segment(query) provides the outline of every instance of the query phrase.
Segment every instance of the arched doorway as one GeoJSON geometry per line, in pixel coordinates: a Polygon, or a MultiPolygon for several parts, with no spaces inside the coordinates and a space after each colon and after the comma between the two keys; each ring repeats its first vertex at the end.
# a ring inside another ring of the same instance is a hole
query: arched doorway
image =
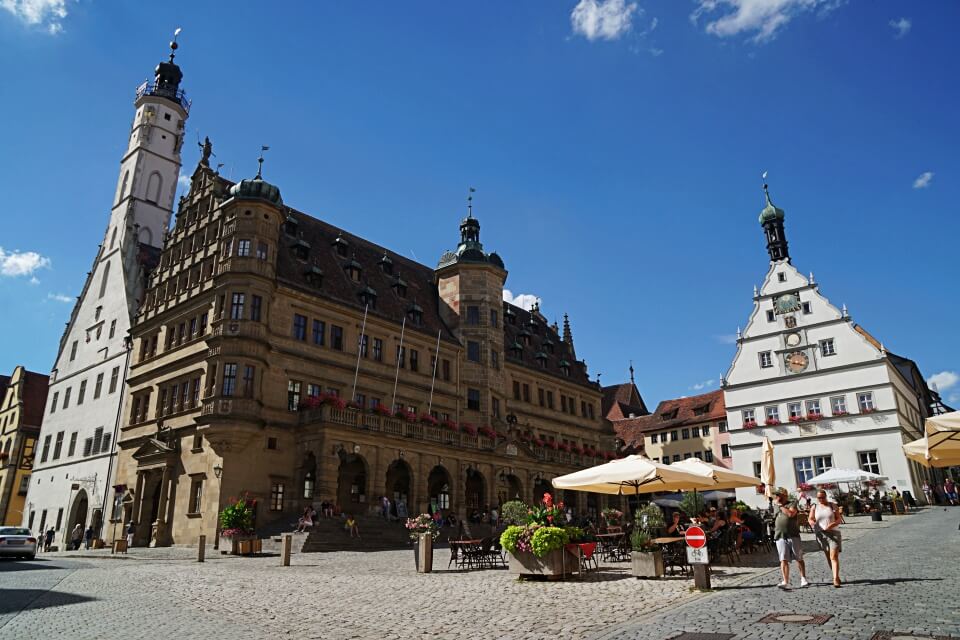
{"type": "Polygon", "coordinates": [[[87,492],[83,489],[79,489],[75,496],[68,523],[65,533],[67,542],[70,541],[73,529],[79,524],[84,531],[86,528],[89,503],[87,492]]]}
{"type": "Polygon", "coordinates": [[[362,457],[355,455],[348,455],[340,463],[338,475],[338,502],[342,510],[346,512],[358,505],[367,503],[367,470],[365,461],[362,457]]]}
{"type": "Polygon", "coordinates": [[[468,513],[474,509],[483,509],[486,505],[486,500],[485,491],[486,481],[482,473],[469,466],[466,472],[465,491],[466,506],[468,513]]]}
{"type": "Polygon", "coordinates": [[[409,513],[409,504],[412,481],[412,473],[409,465],[404,461],[399,459],[392,462],[388,468],[386,475],[386,494],[391,501],[391,515],[398,517],[406,517],[409,513]]]}
{"type": "Polygon", "coordinates": [[[537,504],[542,501],[545,493],[550,493],[553,497],[553,488],[549,481],[542,478],[537,478],[533,488],[533,504],[537,504]]]}
{"type": "Polygon", "coordinates": [[[441,510],[449,510],[451,507],[450,494],[451,496],[451,479],[449,474],[443,466],[437,465],[430,473],[428,477],[428,491],[429,503],[432,511],[441,510]]]}
{"type": "Polygon", "coordinates": [[[503,478],[504,489],[500,499],[501,504],[508,501],[518,500],[523,501],[523,486],[519,478],[512,474],[508,474],[503,478]]]}

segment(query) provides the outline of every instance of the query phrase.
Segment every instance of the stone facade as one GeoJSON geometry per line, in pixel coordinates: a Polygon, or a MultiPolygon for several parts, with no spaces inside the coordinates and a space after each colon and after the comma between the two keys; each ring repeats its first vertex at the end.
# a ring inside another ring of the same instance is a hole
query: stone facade
{"type": "MultiPolygon", "coordinates": [[[[498,255],[482,251],[478,221],[470,215],[462,224],[458,251],[445,253],[435,271],[284,205],[277,188],[259,177],[231,185],[202,161],[183,200],[134,327],[127,408],[123,415],[114,499],[123,505],[122,521],[137,523],[136,545],[192,544],[200,534],[216,535],[216,514],[230,499],[245,495],[257,499],[257,527],[290,524],[306,505],[333,500],[345,513],[376,509],[379,495],[405,503],[410,514],[436,508],[461,514],[516,498],[531,502],[550,489],[550,479],[613,456],[613,432],[601,415],[601,390],[574,356],[569,326],[565,338],[539,314],[502,302],[506,270],[498,255]]],[[[567,499],[583,510],[597,510],[606,503],[599,496],[571,495],[567,499]]]]}

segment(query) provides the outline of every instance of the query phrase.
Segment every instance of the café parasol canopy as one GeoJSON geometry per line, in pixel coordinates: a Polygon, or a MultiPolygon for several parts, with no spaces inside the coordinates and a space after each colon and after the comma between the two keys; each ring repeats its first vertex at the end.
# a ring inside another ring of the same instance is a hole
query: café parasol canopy
{"type": "Polygon", "coordinates": [[[919,463],[929,467],[945,467],[960,465],[960,411],[953,412],[927,418],[925,425],[925,437],[903,445],[904,452],[907,457],[919,463]]]}
{"type": "Polygon", "coordinates": [[[769,437],[765,437],[762,444],[761,461],[761,478],[765,486],[765,497],[772,499],[776,488],[776,477],[774,459],[774,449],[769,437]]]}
{"type": "Polygon", "coordinates": [[[850,469],[834,468],[807,479],[807,483],[813,485],[817,485],[847,483],[859,483],[874,480],[886,479],[885,476],[862,470],[850,469]]]}
{"type": "Polygon", "coordinates": [[[715,482],[710,489],[730,489],[748,487],[756,487],[762,483],[760,479],[752,476],[736,473],[729,469],[704,462],[698,458],[689,458],[669,465],[674,468],[679,468],[699,474],[711,474],[715,482]]]}
{"type": "Polygon", "coordinates": [[[677,465],[664,465],[638,455],[631,455],[624,458],[555,478],[551,481],[554,487],[560,489],[619,495],[714,488],[716,485],[711,474],[682,469],[677,465]]]}

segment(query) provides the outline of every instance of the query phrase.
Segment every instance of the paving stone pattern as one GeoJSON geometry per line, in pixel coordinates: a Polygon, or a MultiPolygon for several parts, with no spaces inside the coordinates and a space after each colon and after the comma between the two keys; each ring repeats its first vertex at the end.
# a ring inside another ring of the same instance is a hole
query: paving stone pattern
{"type": "MultiPolygon", "coordinates": [[[[784,593],[774,587],[773,557],[746,556],[742,567],[719,567],[712,583],[721,589],[709,594],[691,592],[691,579],[637,580],[628,576],[628,564],[608,565],[585,581],[549,582],[518,582],[503,570],[414,574],[412,550],[295,555],[292,567],[281,567],[279,557],[239,558],[208,554],[205,564],[196,563],[194,549],[135,549],[119,560],[102,551],[49,554],[34,562],[0,561],[0,639],[67,638],[74,640],[110,638],[298,638],[506,638],[510,639],[583,638],[672,638],[684,633],[733,633],[738,638],[870,638],[879,630],[909,631],[934,635],[958,635],[956,615],[942,593],[956,593],[958,566],[953,551],[957,542],[957,511],[930,511],[881,523],[858,520],[845,529],[844,570],[850,584],[839,590],[823,585],[784,593]],[[769,613],[820,613],[834,615],[824,626],[756,622],[769,613]]],[[[822,556],[810,554],[811,578],[822,583],[827,577],[822,556]]],[[[441,569],[446,566],[447,551],[438,549],[434,565],[441,569]]]]}

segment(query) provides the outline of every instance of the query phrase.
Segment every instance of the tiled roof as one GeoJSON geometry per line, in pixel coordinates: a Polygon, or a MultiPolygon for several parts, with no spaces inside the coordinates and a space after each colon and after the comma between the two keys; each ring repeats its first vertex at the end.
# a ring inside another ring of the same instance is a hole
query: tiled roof
{"type": "Polygon", "coordinates": [[[369,287],[376,292],[376,307],[368,312],[400,324],[407,317],[407,330],[427,333],[435,340],[439,329],[442,338],[449,342],[457,342],[456,338],[440,317],[439,298],[434,281],[434,270],[327,223],[300,212],[290,210],[297,223],[296,238],[281,231],[280,242],[288,244],[278,250],[277,267],[278,280],[312,295],[327,298],[362,311],[364,307],[360,294],[369,287]],[[422,309],[423,324],[414,327],[407,313],[415,304],[422,309]],[[298,242],[309,244],[307,260],[301,260],[291,248],[298,242]],[[360,281],[354,282],[344,268],[353,261],[360,267],[360,281]],[[344,258],[337,253],[333,243],[339,238],[348,244],[347,254],[344,258]],[[387,274],[379,263],[385,254],[392,263],[393,275],[387,274]],[[315,273],[318,268],[322,273],[322,285],[311,284],[312,276],[308,278],[309,271],[315,273]],[[405,297],[401,297],[393,286],[400,280],[406,287],[405,297]]]}
{"type": "Polygon", "coordinates": [[[617,421],[613,423],[618,436],[629,446],[643,440],[643,433],[698,424],[709,421],[726,419],[723,391],[718,389],[701,395],[670,400],[660,402],[653,414],[637,418],[617,421]],[[694,413],[705,408],[705,413],[700,414],[694,413]]]}
{"type": "Polygon", "coordinates": [[[628,418],[632,414],[639,416],[647,415],[649,412],[634,383],[630,382],[603,387],[602,413],[609,420],[619,420],[628,418]]]}
{"type": "Polygon", "coordinates": [[[20,424],[27,426],[40,427],[45,409],[49,383],[49,377],[43,374],[25,371],[23,395],[24,411],[20,424]]]}

